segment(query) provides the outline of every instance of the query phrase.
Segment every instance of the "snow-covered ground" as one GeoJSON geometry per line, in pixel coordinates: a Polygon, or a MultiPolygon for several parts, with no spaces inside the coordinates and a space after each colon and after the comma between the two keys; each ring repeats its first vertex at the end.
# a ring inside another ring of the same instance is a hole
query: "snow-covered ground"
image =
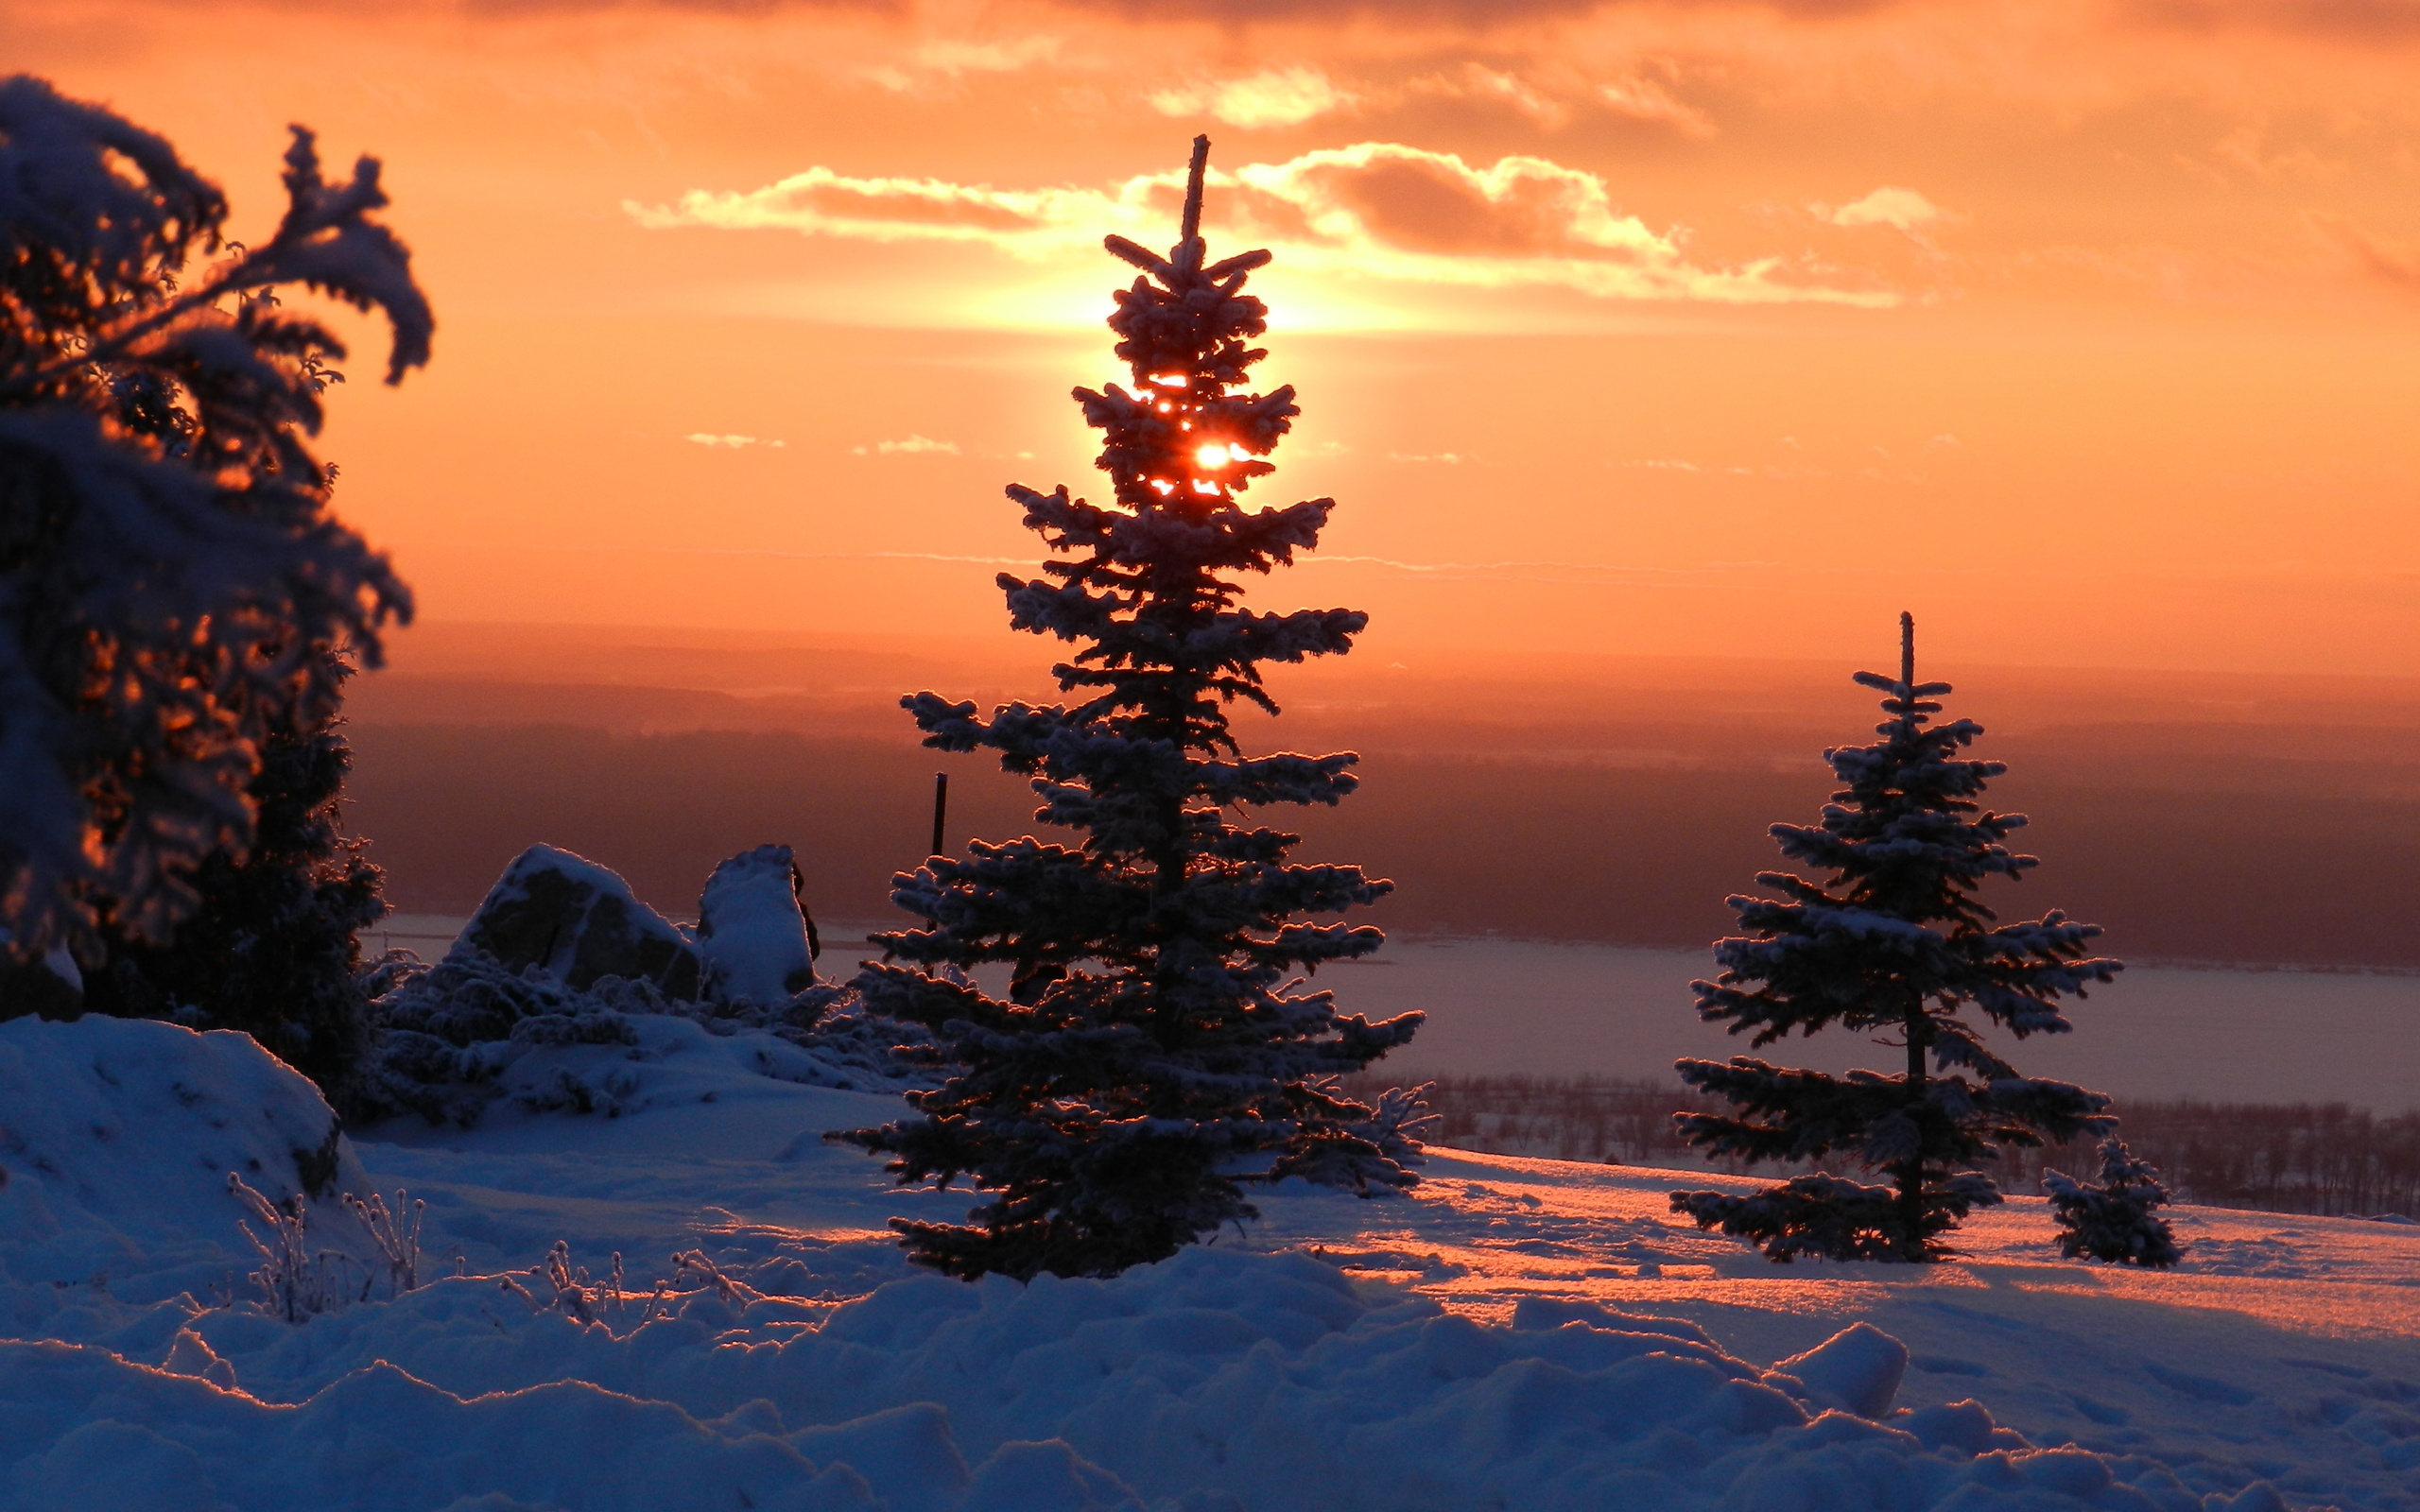
{"type": "Polygon", "coordinates": [[[817,1135],[890,1116],[892,1100],[768,1077],[752,1040],[669,1020],[631,1063],[631,1112],[619,1118],[497,1110],[472,1133],[397,1125],[324,1155],[325,1108],[246,1040],[135,1022],[0,1025],[0,1506],[48,1509],[874,1508],[902,1512],[1133,1507],[1263,1512],[1509,1508],[2408,1508],[2420,1506],[2420,1226],[2182,1210],[2187,1263],[2164,1275],[2055,1261],[2039,1199],[2017,1199],[1965,1228],[1966,1257],[1933,1268],[1806,1264],[1785,1269],[1669,1221],[1670,1174],[1434,1151],[1416,1197],[1376,1201],[1293,1187],[1270,1195],[1252,1228],[1115,1280],[959,1283],[909,1271],[881,1227],[892,1213],[958,1213],[965,1195],[892,1191],[871,1160],[817,1135]],[[333,1200],[312,1204],[312,1242],[352,1247],[370,1299],[291,1325],[255,1307],[228,1170],[276,1198],[314,1177],[427,1199],[423,1286],[394,1298],[374,1253],[333,1200]],[[567,1246],[568,1290],[544,1271],[557,1243],[567,1246]]]}

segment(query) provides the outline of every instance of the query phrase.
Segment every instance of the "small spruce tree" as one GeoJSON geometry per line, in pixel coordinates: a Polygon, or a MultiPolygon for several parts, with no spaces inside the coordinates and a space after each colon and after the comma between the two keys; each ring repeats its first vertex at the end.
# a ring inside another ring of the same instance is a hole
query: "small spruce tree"
{"type": "Polygon", "coordinates": [[[1372,902],[1389,887],[1353,867],[1288,865],[1294,833],[1229,820],[1227,808],[1337,802],[1355,788],[1354,754],[1243,756],[1225,708],[1237,699],[1275,714],[1260,665],[1347,651],[1367,616],[1343,608],[1265,614],[1237,607],[1240,574],[1267,572],[1316,545],[1332,500],[1253,511],[1236,502],[1298,413],[1292,387],[1244,393],[1266,309],[1241,288],[1266,250],[1210,263],[1199,230],[1208,139],[1196,139],[1178,243],[1166,259],[1115,235],[1107,249],[1141,271],[1108,320],[1136,387],[1075,391],[1089,423],[1103,432],[1113,507],[1012,486],[1007,492],[1056,554],[1038,580],[1001,576],[1013,627],[1083,647],[1053,672],[1073,706],[1009,704],[983,720],[974,705],[922,693],[904,700],[934,748],[990,747],[1044,799],[1036,818],[1080,833],[1077,846],[1027,837],[971,849],[894,879],[894,902],[929,926],[878,936],[887,955],[858,979],[873,1010],[927,1025],[957,1070],[941,1089],[909,1094],[916,1117],[833,1136],[888,1155],[902,1184],[968,1178],[990,1196],[963,1225],[893,1220],[913,1260],[955,1276],[1111,1275],[1253,1215],[1244,1189],[1295,1175],[1382,1192],[1415,1181],[1337,1080],[1409,1040],[1420,1014],[1370,1024],[1289,975],[1377,948],[1379,930],[1298,919],[1372,902]],[[1008,994],[995,998],[963,973],[988,962],[1010,967],[1008,994]]]}
{"type": "Polygon", "coordinates": [[[119,1016],[172,1019],[198,1029],[241,1029],[314,1081],[340,1113],[358,1108],[356,1080],[372,1032],[357,932],[386,916],[381,872],[341,828],[342,787],[353,757],[333,712],[308,724],[290,712],[270,721],[258,773],[248,786],[257,815],[253,843],[248,851],[214,850],[192,874],[199,904],[165,943],[147,940],[108,920],[100,931],[101,964],[84,971],[86,1008],[119,1016]]]}
{"type": "Polygon", "coordinates": [[[2065,1257],[2160,1268],[2175,1265],[2184,1256],[2169,1224],[2152,1210],[2168,1203],[2169,1196],[2154,1167],[2131,1152],[2118,1134],[2111,1133],[2098,1144],[2102,1166],[2100,1183],[2082,1182],[2055,1170],[2044,1170],[2041,1180],[2060,1229],[2057,1241],[2065,1257]]]}
{"type": "Polygon", "coordinates": [[[1902,614],[1902,663],[1896,679],[1859,671],[1855,680],[1885,694],[1879,742],[1825,752],[1842,784],[1814,826],[1776,824],[1770,830],[1785,854],[1828,878],[1768,871],[1756,879],[1780,898],[1729,898],[1746,934],[1716,942],[1720,979],[1693,983],[1700,1016],[1762,1045],[1833,1026],[1893,1036],[1907,1057],[1901,1074],[1858,1070],[1841,1076],[1778,1067],[1754,1057],[1677,1062],[1683,1080],[1734,1103],[1737,1115],[1675,1114],[1683,1138],[1704,1152],[1759,1161],[1818,1161],[1837,1155],[1891,1179],[1879,1187],[1817,1172],[1751,1195],[1679,1191],[1670,1201],[1699,1225],[1760,1244],[1776,1263],[1809,1254],[1840,1259],[1929,1261],[1949,1252],[1940,1238],[1975,1208],[2002,1200],[1991,1177],[1971,1168],[2007,1143],[2031,1147],[2110,1127],[2106,1097],[2066,1083],[2019,1076],[1960,1015],[1967,1005],[2019,1039],[2071,1029],[2056,1001],[2110,980],[2122,963],[2083,954],[2100,929],[2051,912],[2034,921],[2002,925],[1974,895],[1987,877],[2017,879],[2039,862],[2002,844],[2026,817],[1982,811],[1974,799],[2005,765],[1959,757],[1983,730],[1970,719],[1932,724],[1949,684],[1915,682],[1912,616],[1902,614]]]}

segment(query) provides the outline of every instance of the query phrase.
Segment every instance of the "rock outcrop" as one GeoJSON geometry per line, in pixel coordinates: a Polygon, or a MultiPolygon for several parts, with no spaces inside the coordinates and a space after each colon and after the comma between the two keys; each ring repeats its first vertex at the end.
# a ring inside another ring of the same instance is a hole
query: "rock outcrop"
{"type": "Polygon", "coordinates": [[[780,1005],[817,982],[812,962],[819,950],[812,923],[800,903],[801,877],[790,847],[768,844],[719,863],[704,886],[696,931],[697,948],[704,962],[703,995],[717,1003],[780,1005]]]}
{"type": "Polygon", "coordinates": [[[682,929],[638,900],[619,874],[566,850],[540,843],[522,852],[496,882],[453,950],[476,950],[516,973],[531,967],[579,991],[608,976],[649,984],[674,999],[696,1000],[701,997],[702,963],[696,946],[682,929]]]}

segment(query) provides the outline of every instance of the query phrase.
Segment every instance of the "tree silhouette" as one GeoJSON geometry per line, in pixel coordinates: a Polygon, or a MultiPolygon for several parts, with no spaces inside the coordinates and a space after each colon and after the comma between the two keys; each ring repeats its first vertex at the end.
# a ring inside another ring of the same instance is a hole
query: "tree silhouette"
{"type": "Polygon", "coordinates": [[[24,960],[72,941],[85,952],[102,923],[157,940],[197,903],[190,874],[216,850],[240,855],[255,839],[251,784],[273,729],[312,730],[338,705],[338,645],[377,665],[382,626],[409,615],[409,595],[386,560],[327,512],[333,474],[309,449],[342,346],[319,323],[285,313],[276,291],[301,285],[388,318],[393,335],[388,380],[427,361],[432,322],[401,243],[372,216],[386,204],[375,160],[361,159],[350,182],[323,179],[311,134],[298,127],[285,161],[287,211],[269,240],[250,249],[225,242],[226,198],[157,135],[24,75],[0,80],[0,953],[24,960]]]}
{"type": "Polygon", "coordinates": [[[1266,310],[1241,288],[1266,250],[1209,263],[1200,228],[1208,138],[1196,139],[1177,246],[1164,258],[1115,235],[1105,246],[1141,272],[1108,319],[1135,387],[1075,390],[1115,488],[1112,507],[1013,486],[1007,492],[1055,554],[1036,580],[1001,575],[1013,627],[1081,646],[1055,674],[1073,705],[1010,704],[980,719],[974,705],[922,692],[905,700],[931,747],[993,750],[1043,799],[1036,818],[1080,833],[1077,846],[1027,837],[972,848],[894,879],[894,902],[930,925],[878,936],[888,955],[858,979],[873,1009],[928,1025],[959,1070],[941,1089],[909,1095],[917,1117],[834,1136],[888,1155],[902,1184],[968,1177],[990,1196],[964,1226],[894,1220],[913,1259],[954,1275],[1113,1274],[1254,1214],[1243,1190],[1294,1174],[1377,1192],[1412,1184],[1382,1127],[1334,1082],[1411,1038],[1419,1014],[1369,1024],[1288,975],[1377,948],[1377,929],[1299,920],[1373,902],[1389,887],[1351,867],[1288,864],[1296,834],[1229,821],[1227,808],[1338,802],[1355,788],[1354,754],[1245,756],[1230,731],[1230,702],[1278,712],[1262,684],[1261,664],[1346,652],[1367,616],[1343,608],[1265,614],[1238,607],[1240,574],[1265,574],[1315,545],[1333,501],[1253,510],[1236,502],[1298,414],[1293,389],[1244,392],[1266,310]],[[1006,998],[992,996],[963,973],[990,962],[1011,968],[1006,998]]]}
{"type": "Polygon", "coordinates": [[[1932,725],[1950,684],[1915,682],[1913,617],[1903,613],[1901,668],[1896,679],[1859,671],[1855,680],[1885,694],[1879,742],[1824,753],[1843,785],[1812,826],[1775,824],[1771,831],[1787,856],[1830,877],[1823,883],[1775,871],[1756,879],[1781,898],[1730,898],[1746,934],[1716,942],[1720,979],[1694,983],[1700,1015],[1762,1045],[1833,1026],[1895,1035],[1907,1057],[1900,1075],[1858,1070],[1841,1077],[1743,1058],[1678,1061],[1683,1080],[1732,1102],[1739,1115],[1676,1114],[1682,1136],[1700,1150],[1760,1161],[1806,1161],[1840,1153],[1892,1182],[1874,1187],[1818,1172],[1745,1197],[1714,1192],[1675,1192],[1671,1205],[1703,1227],[1757,1242],[1775,1262],[1802,1255],[1923,1262],[1949,1252],[1940,1239],[1974,1208],[2002,1200],[1991,1177],[1969,1168],[2005,1144],[2031,1146],[2113,1126],[2106,1097],[2065,1083],[2018,1076],[1959,1014],[1968,1005],[2017,1038],[2069,1030],[2056,1000],[2111,979],[2122,963],[2083,954],[2100,929],[2051,912],[2034,921],[2001,926],[1974,894],[1988,876],[2016,879],[2039,862],[2002,844],[2026,818],[1980,810],[1974,799],[2005,765],[1959,757],[1982,730],[1970,719],[1932,725]]]}

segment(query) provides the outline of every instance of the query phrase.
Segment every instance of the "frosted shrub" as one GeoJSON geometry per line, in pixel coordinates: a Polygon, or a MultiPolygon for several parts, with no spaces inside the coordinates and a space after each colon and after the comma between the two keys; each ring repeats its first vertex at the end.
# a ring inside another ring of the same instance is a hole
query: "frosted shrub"
{"type": "MultiPolygon", "coordinates": [[[[381,961],[364,976],[375,994],[373,1056],[359,1083],[359,1104],[371,1118],[413,1111],[432,1123],[472,1127],[498,1094],[497,1082],[530,1052],[579,1045],[637,1045],[635,1019],[650,1014],[685,1018],[722,1037],[758,1029],[810,1053],[791,1076],[848,1091],[931,1084],[936,1056],[928,1030],[869,1014],[854,990],[817,984],[778,1004],[724,1005],[672,996],[652,982],[607,975],[579,988],[533,966],[514,971],[482,951],[458,946],[433,968],[406,958],[381,961]]],[[[637,1086],[627,1067],[604,1066],[555,1070],[519,1085],[512,1098],[532,1110],[617,1113],[637,1086]]]]}
{"type": "Polygon", "coordinates": [[[407,1193],[398,1189],[392,1208],[375,1191],[365,1200],[345,1193],[342,1200],[356,1214],[388,1266],[390,1298],[417,1289],[421,1253],[421,1237],[427,1203],[424,1200],[407,1200],[407,1193]]]}
{"type": "Polygon", "coordinates": [[[2044,1170],[2041,1180],[2060,1229],[2057,1240],[2063,1256],[2156,1268],[2173,1266],[2184,1257],[2169,1224],[2152,1211],[2169,1201],[2168,1192],[2152,1164],[2131,1153],[2124,1142],[2113,1133],[2099,1143],[2102,1176],[2099,1184],[2083,1182],[2055,1170],[2044,1170]]]}
{"type": "MultiPolygon", "coordinates": [[[[261,1267],[247,1277],[261,1290],[264,1309],[289,1323],[300,1323],[354,1301],[354,1273],[360,1269],[351,1257],[337,1251],[311,1252],[307,1246],[305,1210],[299,1195],[284,1205],[274,1203],[231,1172],[228,1177],[230,1193],[262,1224],[267,1239],[239,1218],[236,1224],[261,1259],[261,1267]]],[[[364,1274],[359,1291],[366,1296],[369,1278],[364,1274]]]]}

